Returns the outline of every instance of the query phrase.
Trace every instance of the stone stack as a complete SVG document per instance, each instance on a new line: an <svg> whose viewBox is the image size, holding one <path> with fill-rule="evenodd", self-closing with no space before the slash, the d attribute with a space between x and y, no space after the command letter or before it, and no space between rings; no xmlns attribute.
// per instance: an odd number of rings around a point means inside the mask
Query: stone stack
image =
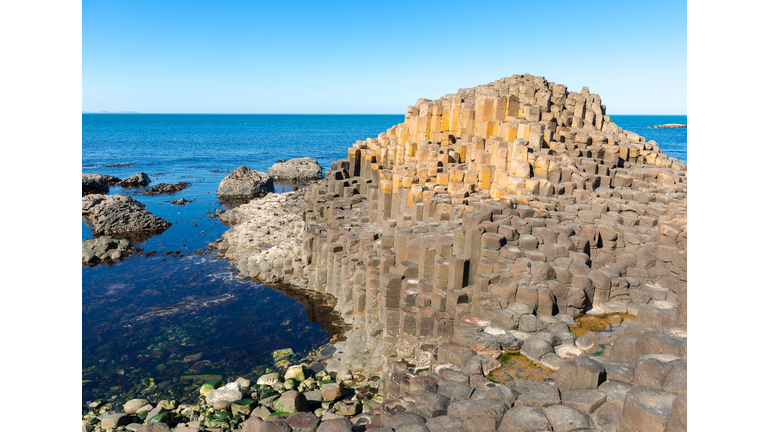
<svg viewBox="0 0 768 432"><path fill-rule="evenodd" d="M357 332L356 344L363 344L367 355L338 365L341 375L367 375L388 371L382 391L386 397L399 397L406 375L391 368L396 356L419 368L443 364L458 366L468 376L494 368L502 349L520 349L523 354L554 369L563 367L577 349L567 327L574 325L572 317L586 313L627 313L638 316L633 335L622 343L634 347L649 331L660 335L628 354L614 362L635 369L640 362L664 361L643 356L674 354L685 361L684 352L657 352L685 345L687 258L687 166L661 152L656 143L614 125L599 96L586 89L570 93L566 87L526 73L433 100L421 99L407 111L404 122L377 136L354 144L345 159L332 163L323 181L305 191L300 253L284 258L279 279L305 289L336 297L336 310ZM638 430L637 409L624 407L624 423ZM677 339L678 345L656 339ZM643 405L643 392L634 406Z"/></svg>

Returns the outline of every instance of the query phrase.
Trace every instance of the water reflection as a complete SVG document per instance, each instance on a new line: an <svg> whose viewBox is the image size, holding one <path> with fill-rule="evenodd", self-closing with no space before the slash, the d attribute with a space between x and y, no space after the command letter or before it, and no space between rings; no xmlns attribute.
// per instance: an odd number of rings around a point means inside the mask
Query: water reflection
<svg viewBox="0 0 768 432"><path fill-rule="evenodd" d="M168 398L192 402L195 387L212 376L234 377L243 376L253 378L272 366L271 352L278 349L292 348L298 357L330 341L330 333L339 333L341 319L325 301L325 297L284 287L271 288L237 276L230 264L207 253L199 256L137 257L129 262L84 269L83 300L83 402L119 395L118 403L136 397Z"/></svg>

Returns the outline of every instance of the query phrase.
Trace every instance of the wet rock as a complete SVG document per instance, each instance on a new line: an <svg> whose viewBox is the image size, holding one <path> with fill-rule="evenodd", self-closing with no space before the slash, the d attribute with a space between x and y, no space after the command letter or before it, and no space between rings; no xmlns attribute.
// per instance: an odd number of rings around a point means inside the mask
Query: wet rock
<svg viewBox="0 0 768 432"><path fill-rule="evenodd" d="M285 379L294 379L300 382L305 380L305 376L304 371L302 365L296 365L288 368L285 373Z"/></svg>
<svg viewBox="0 0 768 432"><path fill-rule="evenodd" d="M238 400L242 399L242 393L237 383L230 383L225 386L211 391L206 395L206 401L208 405L212 405L218 401L225 401L230 403Z"/></svg>
<svg viewBox="0 0 768 432"><path fill-rule="evenodd" d="M98 174L90 174L82 173L82 196L90 194L106 194L109 190L109 186L120 181L119 178L111 176Z"/></svg>
<svg viewBox="0 0 768 432"><path fill-rule="evenodd" d="M318 162L314 159L309 157L291 159L285 162L275 164L268 169L268 175L274 180L284 181L297 183L323 179L322 169Z"/></svg>
<svg viewBox="0 0 768 432"><path fill-rule="evenodd" d="M178 182L180 183L172 184L160 183L153 187L145 189L141 194L152 196L152 195L167 194L172 194L178 192L187 188L192 185L188 182Z"/></svg>
<svg viewBox="0 0 768 432"><path fill-rule="evenodd" d="M244 166L240 166L229 174L222 180L216 193L219 198L246 198L259 197L274 192L274 188L273 181L268 174L250 169Z"/></svg>
<svg viewBox="0 0 768 432"><path fill-rule="evenodd" d="M233 415L241 414L246 417L250 415L253 409L257 402L253 399L242 399L232 402L230 406Z"/></svg>
<svg viewBox="0 0 768 432"><path fill-rule="evenodd" d="M131 399L124 404L123 408L126 414L136 414L139 409L143 407L149 403L146 399Z"/></svg>
<svg viewBox="0 0 768 432"><path fill-rule="evenodd" d="M162 423L171 424L174 420L174 416L172 412L166 411L167 412L162 412L152 416L150 415L147 416L148 419L146 423L148 424L157 423Z"/></svg>
<svg viewBox="0 0 768 432"><path fill-rule="evenodd" d="M82 197L82 215L87 217L93 226L92 231L95 235L103 235L123 233L148 232L160 232L170 227L170 223L152 214L145 210L145 205L126 195L118 194L108 196L95 194Z"/></svg>
<svg viewBox="0 0 768 432"><path fill-rule="evenodd" d="M96 239L82 241L82 260L83 264L93 265L103 261L116 261L133 251L129 241L125 239L120 240L114 239L110 236L103 236Z"/></svg>
<svg viewBox="0 0 768 432"><path fill-rule="evenodd" d="M344 390L343 384L339 383L328 383L322 385L321 390L322 397L324 401L334 401L339 399L343 396Z"/></svg>
<svg viewBox="0 0 768 432"><path fill-rule="evenodd" d="M271 385L280 382L280 374L275 372L276 373L271 373L262 375L258 378L256 384L259 385Z"/></svg>
<svg viewBox="0 0 768 432"><path fill-rule="evenodd" d="M115 428L120 426L124 426L130 423L130 415L123 413L114 413L110 414L105 414L101 419L101 428L105 430L108 429Z"/></svg>
<svg viewBox="0 0 768 432"><path fill-rule="evenodd" d="M359 400L343 400L335 404L338 414L346 416L354 416L362 412L362 406Z"/></svg>
<svg viewBox="0 0 768 432"><path fill-rule="evenodd" d="M307 400L303 393L296 391L286 391L279 399L274 402L275 410L291 414L298 412L305 411L307 408Z"/></svg>
<svg viewBox="0 0 768 432"><path fill-rule="evenodd" d="M116 183L117 186L124 187L143 187L149 184L151 181L149 177L146 173L141 172L122 180L122 181Z"/></svg>

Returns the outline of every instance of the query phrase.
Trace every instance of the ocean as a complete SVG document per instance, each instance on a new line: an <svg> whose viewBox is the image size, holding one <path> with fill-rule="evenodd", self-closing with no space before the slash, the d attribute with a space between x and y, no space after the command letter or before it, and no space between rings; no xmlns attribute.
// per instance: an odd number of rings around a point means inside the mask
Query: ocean
<svg viewBox="0 0 768 432"><path fill-rule="evenodd" d="M332 162L347 156L347 149L358 140L374 137L404 120L404 115L247 115L167 114L82 114L82 172L104 174L124 178L142 171L150 176L152 184L190 182L189 188L170 195L144 196L140 190L111 187L109 194L127 193L146 205L148 210L173 224L170 228L135 245L143 250L115 263L82 268L82 403L119 395L118 402L135 397L188 401L202 382L213 377L256 377L272 366L271 352L290 347L298 358L329 342L333 327L328 310L314 300L239 277L227 261L215 257L206 247L228 229L215 216L215 210L229 208L215 197L217 186L227 173L242 165L264 172L279 159L309 156L317 159L325 171ZM664 152L686 163L687 129L647 129L643 127L671 123L687 124L687 116L615 116L611 117L619 125L656 141ZM82 240L94 238L88 225L82 224ZM180 197L193 201L183 206L169 204ZM291 185L276 184L276 190L293 190Z"/></svg>

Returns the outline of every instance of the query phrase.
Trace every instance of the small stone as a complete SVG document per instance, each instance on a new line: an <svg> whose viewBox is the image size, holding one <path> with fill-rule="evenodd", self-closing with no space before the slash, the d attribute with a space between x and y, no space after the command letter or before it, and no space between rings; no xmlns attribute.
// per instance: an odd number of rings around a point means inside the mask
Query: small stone
<svg viewBox="0 0 768 432"><path fill-rule="evenodd" d="M114 413L112 414L106 414L102 417L101 422L101 428L105 430L108 429L115 428L120 426L124 426L130 423L130 416L125 413Z"/></svg>
<svg viewBox="0 0 768 432"><path fill-rule="evenodd" d="M148 401L145 399L131 399L124 404L123 408L126 414L136 414L138 410L148 404Z"/></svg>
<svg viewBox="0 0 768 432"><path fill-rule="evenodd" d="M296 366L291 366L286 370L285 375L286 380L290 379L294 379L300 382L304 381L306 379L302 365L294 365Z"/></svg>
<svg viewBox="0 0 768 432"><path fill-rule="evenodd" d="M344 390L343 384L334 382L332 383L326 383L321 385L321 391L322 397L324 401L334 401L341 398L343 396Z"/></svg>

